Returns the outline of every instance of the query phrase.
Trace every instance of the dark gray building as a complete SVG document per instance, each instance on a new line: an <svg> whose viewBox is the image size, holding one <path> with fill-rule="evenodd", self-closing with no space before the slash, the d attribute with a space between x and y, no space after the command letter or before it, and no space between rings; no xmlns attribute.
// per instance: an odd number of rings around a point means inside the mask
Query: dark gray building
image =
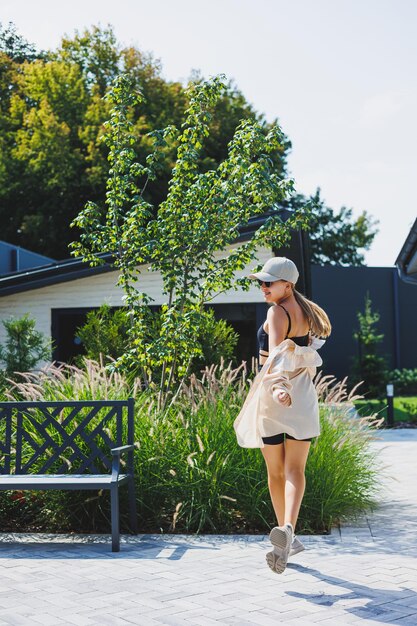
<svg viewBox="0 0 417 626"><path fill-rule="evenodd" d="M387 357L390 368L417 368L417 289L415 285L400 280L397 269L388 267L343 267L342 266L312 266L312 298L327 311L333 326L333 332L321 351L324 363L323 371L341 377L349 374L353 358L358 355L358 345L352 334L358 327L357 313L364 310L365 297L368 292L372 302L372 310L380 312L378 331L384 334L380 352Z"/></svg>

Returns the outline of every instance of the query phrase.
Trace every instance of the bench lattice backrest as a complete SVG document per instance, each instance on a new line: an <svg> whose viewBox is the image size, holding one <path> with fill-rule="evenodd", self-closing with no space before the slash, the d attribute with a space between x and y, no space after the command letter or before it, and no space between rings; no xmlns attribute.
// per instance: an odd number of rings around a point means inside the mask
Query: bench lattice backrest
<svg viewBox="0 0 417 626"><path fill-rule="evenodd" d="M133 443L133 399L114 401L13 402L0 402L0 473L33 474L110 473L112 463L110 449L121 445ZM132 455L128 455L128 471L132 471Z"/></svg>

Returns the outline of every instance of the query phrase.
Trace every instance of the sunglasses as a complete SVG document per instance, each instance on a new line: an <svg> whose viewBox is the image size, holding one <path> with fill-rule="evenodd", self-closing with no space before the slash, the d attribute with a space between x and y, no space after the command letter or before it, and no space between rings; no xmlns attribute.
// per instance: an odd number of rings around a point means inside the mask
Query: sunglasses
<svg viewBox="0 0 417 626"><path fill-rule="evenodd" d="M259 286L266 285L264 286L268 288L275 282L279 282L277 281L263 281L259 279L257 279Z"/></svg>

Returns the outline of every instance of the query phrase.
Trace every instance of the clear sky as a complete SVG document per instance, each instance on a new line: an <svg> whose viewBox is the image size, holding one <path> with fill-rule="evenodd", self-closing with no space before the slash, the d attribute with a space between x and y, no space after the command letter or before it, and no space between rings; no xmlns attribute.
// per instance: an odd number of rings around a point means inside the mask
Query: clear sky
<svg viewBox="0 0 417 626"><path fill-rule="evenodd" d="M337 210L343 205L353 209L355 216L364 209L380 221L380 232L365 260L372 266L392 266L417 214L415 183L417 172L417 0L117 0L73 0L66 2L51 0L0 0L0 22L13 21L21 34L40 48L49 49L57 46L62 36L95 24L112 24L121 44L133 44L162 60L164 77L171 80L187 80L192 69L200 69L205 77L222 72L233 79L251 103L271 121L277 118L293 145L288 165L300 193L311 194L319 186L328 205Z"/></svg>

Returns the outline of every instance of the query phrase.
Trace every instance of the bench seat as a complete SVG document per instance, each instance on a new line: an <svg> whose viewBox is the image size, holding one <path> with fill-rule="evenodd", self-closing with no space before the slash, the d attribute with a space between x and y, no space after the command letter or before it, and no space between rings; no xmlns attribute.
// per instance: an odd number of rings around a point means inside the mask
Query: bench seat
<svg viewBox="0 0 417 626"><path fill-rule="evenodd" d="M110 489L112 481L112 474L95 474L91 475L87 474L41 474L19 475L11 474L13 475L0 475L0 490L15 490L36 489L40 490L57 489L73 490L98 489ZM126 482L129 477L124 474L119 474L114 482L120 485Z"/></svg>

